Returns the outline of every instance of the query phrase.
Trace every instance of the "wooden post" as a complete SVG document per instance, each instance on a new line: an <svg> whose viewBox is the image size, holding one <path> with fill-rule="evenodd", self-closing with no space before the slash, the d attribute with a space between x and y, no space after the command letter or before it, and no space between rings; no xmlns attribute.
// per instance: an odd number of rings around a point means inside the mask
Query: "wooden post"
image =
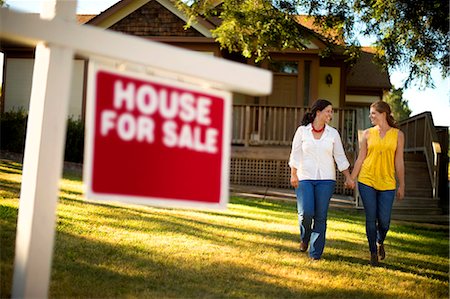
<svg viewBox="0 0 450 299"><path fill-rule="evenodd" d="M12 298L47 298L51 269L51 263L54 239L56 207L58 196L58 186L62 171L62 165L64 150L67 116L73 60L73 50L49 45L39 44L36 49L26 142L17 228ZM41 14L41 18L56 18L74 19L76 11L76 1L60 1L47 1Z"/></svg>

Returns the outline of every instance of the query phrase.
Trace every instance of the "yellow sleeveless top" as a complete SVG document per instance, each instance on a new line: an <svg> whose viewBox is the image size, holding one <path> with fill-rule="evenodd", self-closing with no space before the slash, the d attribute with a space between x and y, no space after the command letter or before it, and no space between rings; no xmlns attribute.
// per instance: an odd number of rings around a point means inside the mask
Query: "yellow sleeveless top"
<svg viewBox="0 0 450 299"><path fill-rule="evenodd" d="M374 127L369 129L369 132L367 142L367 154L362 166L358 179L358 181L372 187L377 190L393 190L396 188L395 169L395 163L394 163L399 129L392 128L388 130L382 139L377 128Z"/></svg>

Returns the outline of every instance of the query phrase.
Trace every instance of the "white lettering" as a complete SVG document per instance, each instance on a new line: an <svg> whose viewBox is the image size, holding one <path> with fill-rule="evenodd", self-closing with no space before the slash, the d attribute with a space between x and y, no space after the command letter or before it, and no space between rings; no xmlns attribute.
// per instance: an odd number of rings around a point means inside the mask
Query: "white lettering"
<svg viewBox="0 0 450 299"><path fill-rule="evenodd" d="M133 139L136 134L136 123L135 123L133 115L129 113L124 113L119 117L117 125L117 132L119 136L122 140L129 141Z"/></svg>
<svg viewBox="0 0 450 299"><path fill-rule="evenodd" d="M180 131L180 135L179 139L178 146L182 148L184 147L192 149L194 148L193 139L193 138L190 126L186 124L187 125L183 125Z"/></svg>
<svg viewBox="0 0 450 299"><path fill-rule="evenodd" d="M114 87L114 108L119 109L121 108L124 103L128 111L132 111L134 108L134 102L135 86L133 83L129 83L126 87L125 89L124 89L122 81L119 80L115 82Z"/></svg>
<svg viewBox="0 0 450 299"><path fill-rule="evenodd" d="M218 149L217 150L218 131L217 129L212 128L208 128L206 131L205 145L206 151L207 152L212 153L216 153Z"/></svg>
<svg viewBox="0 0 450 299"><path fill-rule="evenodd" d="M162 126L162 141L165 146L172 148L184 148L198 152L217 153L219 132L217 129L208 127L212 124L211 111L212 99L206 96L198 96L188 91L182 92L171 89L148 84L141 85L137 88L134 83L125 83L121 80L117 80L114 84L113 110L103 110L101 116L100 129L101 135L105 136L114 132L121 140L128 141L135 140L139 142L155 143L155 127ZM149 117L154 114L156 118Z"/></svg>
<svg viewBox="0 0 450 299"><path fill-rule="evenodd" d="M184 124L181 128L177 136L177 126L176 122L172 121L166 121L163 126L163 134L164 132L163 142L166 146L171 147L187 148L188 149L200 152L215 153L217 152L217 145L218 131L213 128L202 129L204 128L198 126L192 127L188 124Z"/></svg>
<svg viewBox="0 0 450 299"><path fill-rule="evenodd" d="M163 134L164 132L163 142L166 146L171 147L175 147L177 143L176 129L177 127L176 123L173 121L168 121L163 124Z"/></svg>
<svg viewBox="0 0 450 299"><path fill-rule="evenodd" d="M140 116L137 120L137 140L140 141L146 140L149 144L154 142L154 131L155 125L153 119L144 116Z"/></svg>
<svg viewBox="0 0 450 299"><path fill-rule="evenodd" d="M162 116L167 119L170 119L175 118L178 112L179 100L179 95L178 93L174 91L170 93L170 102L167 94L167 90L161 90L159 94L160 94L160 107L159 111L161 115Z"/></svg>
<svg viewBox="0 0 450 299"><path fill-rule="evenodd" d="M101 130L100 128L101 134L102 136L106 136L110 130L114 128L114 122L113 122L116 117L116 112L109 110L104 110L101 116Z"/></svg>
<svg viewBox="0 0 450 299"><path fill-rule="evenodd" d="M183 93L180 97L180 105L181 110L179 114L180 119L186 122L192 122L195 118L194 98L192 94L188 93Z"/></svg>
<svg viewBox="0 0 450 299"><path fill-rule="evenodd" d="M206 125L210 125L211 121L210 116L210 109L211 101L209 98L203 97L199 97L197 103L197 123L199 124Z"/></svg>
<svg viewBox="0 0 450 299"><path fill-rule="evenodd" d="M137 107L140 112L144 114L150 115L152 114L157 110L158 106L158 96L156 91L152 86L148 85L144 85L140 87L139 88L136 95L136 101Z"/></svg>

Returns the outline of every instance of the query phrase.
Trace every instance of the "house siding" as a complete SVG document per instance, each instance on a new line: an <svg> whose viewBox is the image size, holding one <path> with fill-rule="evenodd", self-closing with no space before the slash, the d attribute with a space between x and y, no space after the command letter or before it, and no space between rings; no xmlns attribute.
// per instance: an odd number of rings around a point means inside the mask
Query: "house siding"
<svg viewBox="0 0 450 299"><path fill-rule="evenodd" d="M6 70L7 76L5 76L4 107L4 111L7 112L21 110L28 112L29 108L31 92L34 62L34 58L6 58ZM68 111L68 115L76 119L82 116L83 90L84 81L83 77L84 71L84 60L74 60L70 97Z"/></svg>
<svg viewBox="0 0 450 299"><path fill-rule="evenodd" d="M179 18L159 3L156 1L151 1L146 4L109 28L108 29L142 37L158 36L159 37L169 36L188 37L202 37L204 36L193 28L184 29L185 22Z"/></svg>

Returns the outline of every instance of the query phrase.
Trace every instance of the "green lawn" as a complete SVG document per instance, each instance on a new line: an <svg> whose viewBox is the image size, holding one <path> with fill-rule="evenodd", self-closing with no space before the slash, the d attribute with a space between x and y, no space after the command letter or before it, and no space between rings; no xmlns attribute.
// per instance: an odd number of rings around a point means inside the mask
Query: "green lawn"
<svg viewBox="0 0 450 299"><path fill-rule="evenodd" d="M299 252L297 217L294 203L290 202L232 198L227 210L222 212L147 207L97 203L83 201L81 180L77 174L66 174L61 183L61 191L57 214L57 229L49 297L113 298L449 298L449 241L448 228L393 223L386 242L387 257L380 267L369 267L363 215L354 212L330 211L328 225L327 243L322 261L311 262L305 253ZM1 299L10 296L13 267L15 232L22 165L3 160L0 164Z"/></svg>

